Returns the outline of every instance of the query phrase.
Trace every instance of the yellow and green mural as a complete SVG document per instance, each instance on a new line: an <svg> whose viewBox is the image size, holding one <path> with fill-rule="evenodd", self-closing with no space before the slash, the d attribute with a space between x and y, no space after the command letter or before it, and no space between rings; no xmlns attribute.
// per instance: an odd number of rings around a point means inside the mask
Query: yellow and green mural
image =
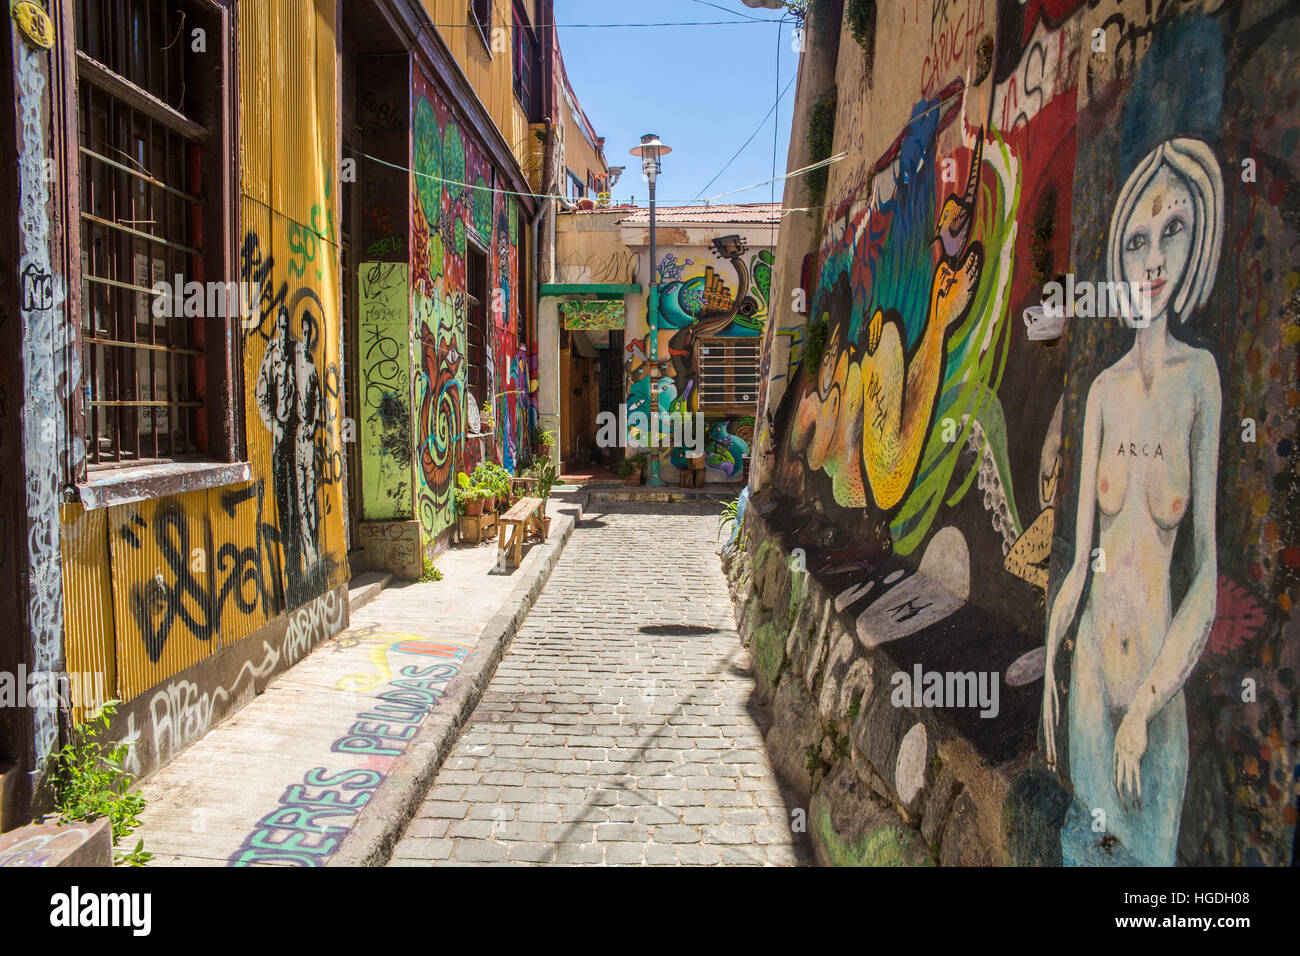
<svg viewBox="0 0 1300 956"><path fill-rule="evenodd" d="M427 546L456 520L452 495L456 473L471 470L480 460L491 460L513 471L526 442L530 413L526 343L520 340L518 283L519 207L516 199L494 184L498 177L480 148L464 138L460 127L423 71L416 67L412 87L411 293L415 345L414 436L416 460L415 511ZM471 243L484 254L487 266L486 328L482 337L482 355L469 356L467 258ZM478 437L468 433L468 361L482 362L479 392L471 397L485 415L491 409L495 433Z"/></svg>

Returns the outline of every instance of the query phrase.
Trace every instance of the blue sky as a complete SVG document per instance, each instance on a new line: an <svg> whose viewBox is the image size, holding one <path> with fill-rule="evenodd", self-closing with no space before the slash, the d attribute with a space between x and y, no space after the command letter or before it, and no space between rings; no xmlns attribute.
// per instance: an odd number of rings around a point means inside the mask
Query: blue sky
<svg viewBox="0 0 1300 956"><path fill-rule="evenodd" d="M776 175L785 169L798 60L793 48L791 18L780 28L781 12L747 7L736 0L554 0L560 43L570 81L597 134L606 138L605 153L610 164L629 167L612 191L615 202L647 203L648 189L640 176L639 160L627 154L645 132L655 132L672 148L658 182L658 201L676 206L694 200L764 119L780 91L790 84L776 112ZM711 196L773 177L773 117L769 117L758 136L702 195ZM579 28L576 24L614 24L741 20L750 18L768 22L699 26ZM773 196L771 187L765 186L718 201L725 202L768 202ZM777 183L774 200L780 202L783 188ZM778 28L780 49L778 77Z"/></svg>

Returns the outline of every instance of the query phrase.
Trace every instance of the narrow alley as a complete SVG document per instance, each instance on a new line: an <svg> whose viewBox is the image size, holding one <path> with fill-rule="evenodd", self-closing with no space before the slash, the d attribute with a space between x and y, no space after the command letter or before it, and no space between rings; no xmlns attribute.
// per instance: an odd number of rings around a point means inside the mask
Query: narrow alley
<svg viewBox="0 0 1300 956"><path fill-rule="evenodd" d="M195 888L222 902L246 880L283 911L330 893L354 911L412 886L404 867L507 866L562 867L765 867L774 881L799 868L981 869L977 876L853 876L892 919L967 930L1013 899L1057 936L1063 899L1077 928L1241 926L1287 909L1254 894L1300 857L1300 0L9 0L0 48L0 465L0 869L57 870L0 886L7 912L49 914L50 928L126 927L187 942L202 925Z"/></svg>
<svg viewBox="0 0 1300 956"><path fill-rule="evenodd" d="M717 556L718 505L593 501L425 801L396 849L391 865L412 866L452 863L789 864L805 861L790 824L791 812L765 755L753 698L754 687Z"/></svg>

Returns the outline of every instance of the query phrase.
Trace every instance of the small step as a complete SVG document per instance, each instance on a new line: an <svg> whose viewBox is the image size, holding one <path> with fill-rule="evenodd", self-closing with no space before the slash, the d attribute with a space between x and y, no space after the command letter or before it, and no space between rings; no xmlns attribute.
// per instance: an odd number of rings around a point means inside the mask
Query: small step
<svg viewBox="0 0 1300 956"><path fill-rule="evenodd" d="M349 613L354 613L375 598L392 580L393 576L391 572L369 571L351 576L348 587Z"/></svg>
<svg viewBox="0 0 1300 956"><path fill-rule="evenodd" d="M0 837L0 868L15 867L112 867L113 848L110 822L104 816L95 821L59 824L52 815L46 822L35 823L9 831Z"/></svg>

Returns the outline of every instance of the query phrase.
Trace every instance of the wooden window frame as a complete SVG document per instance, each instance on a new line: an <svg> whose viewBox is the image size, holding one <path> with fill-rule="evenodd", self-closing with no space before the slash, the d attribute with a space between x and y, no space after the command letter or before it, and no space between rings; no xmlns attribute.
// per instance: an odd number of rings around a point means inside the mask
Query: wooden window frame
<svg viewBox="0 0 1300 956"><path fill-rule="evenodd" d="M570 169L566 169L567 179L571 199L576 202L578 200L586 197L586 184Z"/></svg>
<svg viewBox="0 0 1300 956"><path fill-rule="evenodd" d="M93 103L91 87L128 104L157 124L187 131L204 139L198 159L186 161L195 175L203 214L191 220L189 233L201 253L201 267L183 270L184 281L238 282L236 236L240 228L238 200L238 22L231 0L166 0L168 9L185 8L186 20L179 26L177 40L189 50L190 30L201 25L209 37L205 63L196 69L212 71L212 81L186 85L186 113L203 120L201 134L187 125L183 114L79 50L78 15L82 6L72 0L59 0L60 35L69 39L58 47L63 123L58 132L65 143L63 169L67 186L62 198L66 227L68 315L78 317L70 323L71 347L82 357L82 383L67 399L70 435L87 437L88 425L94 428L93 406L89 406L92 350L104 348L99 336L86 336L82 327L88 281L81 265L83 249L83 169L100 161L86 156L80 128L83 96ZM88 446L80 459L70 461L69 479L86 508L99 507L246 480L249 476L243 427L242 322L239 315L181 319L202 324L196 339L207 346L195 364L195 377L206 386L199 397L204 423L194 429L202 447L176 456L94 462L94 449ZM147 254L147 270L153 272L152 254Z"/></svg>
<svg viewBox="0 0 1300 956"><path fill-rule="evenodd" d="M489 59L493 58L490 36L492 28L492 20L494 0L468 0L468 17L471 23L477 28L476 32L483 43Z"/></svg>
<svg viewBox="0 0 1300 956"><path fill-rule="evenodd" d="M492 409L492 396L482 394L489 380L488 371L489 337L492 331L489 315L490 278L488 274L490 259L488 251L472 240L467 240L466 269L466 391L473 397L479 408L481 417L485 409ZM481 263L481 268L476 267L475 263ZM477 333L478 341L474 340Z"/></svg>
<svg viewBox="0 0 1300 956"><path fill-rule="evenodd" d="M517 1L513 7L513 38L512 51L513 85L514 92L529 122L539 122L541 118L540 100L541 44L527 18L526 13ZM527 84L522 83L521 62L527 66Z"/></svg>

